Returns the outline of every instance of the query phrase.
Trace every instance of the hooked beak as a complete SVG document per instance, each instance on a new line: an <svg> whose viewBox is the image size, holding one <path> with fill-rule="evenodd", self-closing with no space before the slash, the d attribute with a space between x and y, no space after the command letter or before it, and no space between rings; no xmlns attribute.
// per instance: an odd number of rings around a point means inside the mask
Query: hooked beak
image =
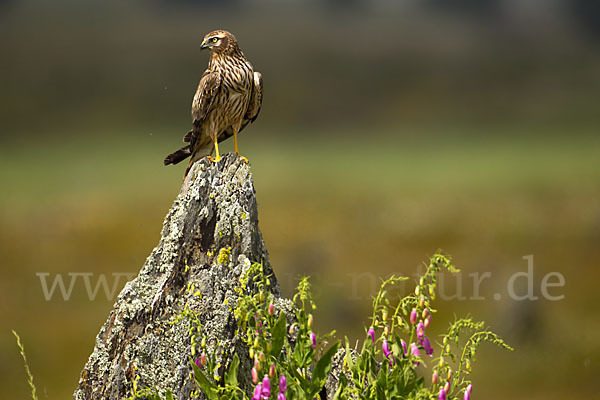
<svg viewBox="0 0 600 400"><path fill-rule="evenodd" d="M209 47L206 42L206 40L203 40L203 41L200 46L200 49L203 50L208 48Z"/></svg>

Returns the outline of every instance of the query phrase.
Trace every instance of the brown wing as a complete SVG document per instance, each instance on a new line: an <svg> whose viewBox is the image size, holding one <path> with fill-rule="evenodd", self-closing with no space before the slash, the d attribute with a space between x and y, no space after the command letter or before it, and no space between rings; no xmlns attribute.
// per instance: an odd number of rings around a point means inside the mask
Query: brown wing
<svg viewBox="0 0 600 400"><path fill-rule="evenodd" d="M222 77L220 73L212 71L206 70L202 76L192 103L192 116L193 120L204 120L212 108L213 101L217 94L221 86Z"/></svg>
<svg viewBox="0 0 600 400"><path fill-rule="evenodd" d="M184 137L183 141L190 144L168 155L164 160L164 165L175 164L180 162L191 155L193 151L195 143L201 131L201 127L202 123L206 117L213 108L214 100L220 90L222 77L219 73L206 70L202 76L192 103L192 112L193 128Z"/></svg>
<svg viewBox="0 0 600 400"><path fill-rule="evenodd" d="M192 103L192 115L193 125L192 132L189 139L192 149L200 133L200 129L203 122L214 107L214 100L217 96L221 87L222 78L220 73L207 70L202 76Z"/></svg>
<svg viewBox="0 0 600 400"><path fill-rule="evenodd" d="M245 116L245 121L254 122L259 114L262 104L263 90L263 86L262 75L258 72L254 72L254 77L253 88L249 104L248 109Z"/></svg>
<svg viewBox="0 0 600 400"><path fill-rule="evenodd" d="M255 121L260 111L262 105L263 89L263 84L261 72L254 72L251 96L248 107L240 128L240 132L250 123ZM228 127L219 137L219 143L233 136L233 131L231 127Z"/></svg>

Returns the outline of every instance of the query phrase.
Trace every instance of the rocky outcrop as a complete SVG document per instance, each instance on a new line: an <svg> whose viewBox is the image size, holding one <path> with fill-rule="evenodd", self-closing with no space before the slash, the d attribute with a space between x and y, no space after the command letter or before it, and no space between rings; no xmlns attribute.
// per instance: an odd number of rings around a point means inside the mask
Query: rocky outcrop
<svg viewBox="0 0 600 400"><path fill-rule="evenodd" d="M253 262L263 262L265 273L272 274L271 289L278 297L279 290L258 225L257 204L249 165L234 154L228 154L218 164L205 159L195 164L183 184L181 192L166 216L159 243L147 259L137 277L126 284L96 339L95 347L84 368L75 395L75 399L122 399L132 395L132 381L139 375L138 385L154 388L163 395L168 388L177 399L189 399L191 391L198 390L193 381L189 362L190 348L189 325L187 321L173 323L175 317L181 314L186 305L197 313L210 342L217 340L237 353L240 359L240 382L247 382L251 366L247 351L235 336L235 321L229 304L234 304L238 295L234 290L243 271Z"/></svg>

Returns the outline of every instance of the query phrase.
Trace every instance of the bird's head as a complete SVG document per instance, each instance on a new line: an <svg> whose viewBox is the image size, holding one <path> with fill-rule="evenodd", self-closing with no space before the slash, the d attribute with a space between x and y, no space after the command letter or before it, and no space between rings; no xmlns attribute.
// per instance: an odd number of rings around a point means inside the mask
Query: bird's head
<svg viewBox="0 0 600 400"><path fill-rule="evenodd" d="M201 50L205 49L209 49L213 54L228 54L233 53L240 50L239 49L236 39L234 35L227 31L221 30L216 30L207 34L204 38L200 46Z"/></svg>

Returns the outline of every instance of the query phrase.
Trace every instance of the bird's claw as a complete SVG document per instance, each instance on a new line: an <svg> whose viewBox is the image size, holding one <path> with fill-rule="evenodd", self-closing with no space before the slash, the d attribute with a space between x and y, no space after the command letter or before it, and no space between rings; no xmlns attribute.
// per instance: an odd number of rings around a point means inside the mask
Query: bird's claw
<svg viewBox="0 0 600 400"><path fill-rule="evenodd" d="M213 163L217 163L221 160L221 156L220 155L215 158L211 157L213 156L208 156L209 160L213 162Z"/></svg>
<svg viewBox="0 0 600 400"><path fill-rule="evenodd" d="M247 164L249 163L247 162L249 162L247 158L243 156L238 152L235 153Z"/></svg>

